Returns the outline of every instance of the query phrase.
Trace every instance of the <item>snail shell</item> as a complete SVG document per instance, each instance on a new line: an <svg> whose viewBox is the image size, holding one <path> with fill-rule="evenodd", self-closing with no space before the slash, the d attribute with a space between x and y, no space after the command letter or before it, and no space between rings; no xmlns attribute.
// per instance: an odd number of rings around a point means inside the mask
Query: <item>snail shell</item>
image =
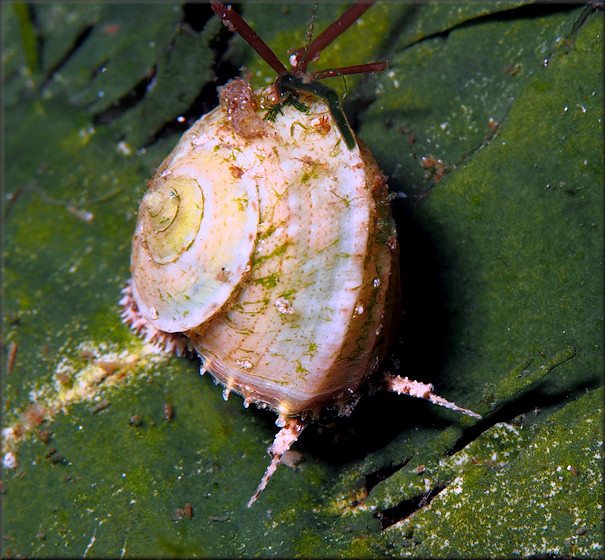
<svg viewBox="0 0 605 560"><path fill-rule="evenodd" d="M233 80L220 89L221 105L191 126L158 170L142 200L132 250L132 275L121 301L124 321L148 341L180 354L191 348L203 359L202 372L209 371L225 388L225 399L233 389L244 397L244 405L251 403L277 411L280 429L268 450L272 460L247 506L252 506L278 466L283 455L297 439L309 420L327 407L335 407L340 414L349 414L358 400L358 389L377 368L390 340L399 298L398 249L385 180L370 152L354 136L335 92L315 79L333 75L385 70L385 61L308 74L307 63L365 12L371 4L355 3L323 33L291 56L292 71L287 71L275 55L238 14L217 0L211 1L213 11L248 42L279 75L271 87L254 92L246 80ZM388 390L417 397L480 419L477 414L435 394L431 385L387 373L380 383Z"/></svg>
<svg viewBox="0 0 605 560"><path fill-rule="evenodd" d="M203 367L228 389L243 395L245 402L273 408L280 416L281 426L287 416L319 412L326 406L343 405L375 369L386 351L399 284L395 226L391 215L385 180L370 152L360 143L349 150L322 99L303 95L307 113L285 104L273 123L262 120L263 110L276 101L274 87L253 92L246 80L237 79L221 89L221 105L191 126L158 170L142 200L132 247L132 279L125 302L125 319L146 333L183 333L203 361Z"/></svg>

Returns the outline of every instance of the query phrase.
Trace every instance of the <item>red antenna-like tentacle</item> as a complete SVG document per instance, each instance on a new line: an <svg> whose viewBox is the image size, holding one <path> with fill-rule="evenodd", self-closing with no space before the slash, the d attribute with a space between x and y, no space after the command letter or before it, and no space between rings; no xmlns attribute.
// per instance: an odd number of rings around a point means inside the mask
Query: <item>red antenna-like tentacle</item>
<svg viewBox="0 0 605 560"><path fill-rule="evenodd" d="M297 70L304 72L309 64L316 56L322 50L331 43L341 34L349 28L365 11L371 7L373 3L361 2L357 2L345 11L341 17L329 26L318 36L312 41L308 48L304 47L300 47L294 51L294 60L301 61L295 66Z"/></svg>
<svg viewBox="0 0 605 560"><path fill-rule="evenodd" d="M344 67L320 71L312 74L313 79L320 79L345 75L372 72L384 71L387 68L388 64L385 60L384 62L376 62Z"/></svg>
<svg viewBox="0 0 605 560"><path fill-rule="evenodd" d="M211 6L215 14L221 18L227 25L231 31L235 31L259 54L264 61L268 63L275 72L280 75L286 72L287 70L274 53L262 39L243 19L239 14L218 0L212 0Z"/></svg>

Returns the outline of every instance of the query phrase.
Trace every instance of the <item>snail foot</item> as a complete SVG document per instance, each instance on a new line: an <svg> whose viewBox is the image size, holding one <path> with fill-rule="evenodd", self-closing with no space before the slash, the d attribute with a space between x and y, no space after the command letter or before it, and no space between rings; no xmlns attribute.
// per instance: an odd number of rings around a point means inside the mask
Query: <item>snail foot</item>
<svg viewBox="0 0 605 560"><path fill-rule="evenodd" d="M255 492L246 506L251 507L265 488L268 482L278 467L283 456L297 440L301 432L308 423L300 417L289 417L283 419L285 423L276 435L272 445L269 447L268 452L272 457L270 465L268 466L262 479Z"/></svg>
<svg viewBox="0 0 605 560"><path fill-rule="evenodd" d="M442 406L449 409L459 412L478 419L482 418L480 415L468 409L461 407L454 403L434 393L432 384L427 384L396 375L389 374L385 376L384 383L387 390L401 394L405 394L413 397L425 399L436 405Z"/></svg>
<svg viewBox="0 0 605 560"><path fill-rule="evenodd" d="M122 307L121 315L122 321L132 329L136 334L157 351L171 354L173 353L180 357L189 355L188 344L188 338L184 335L180 333L168 333L155 328L141 313L132 294L132 279L130 279L122 291L122 297L118 304Z"/></svg>

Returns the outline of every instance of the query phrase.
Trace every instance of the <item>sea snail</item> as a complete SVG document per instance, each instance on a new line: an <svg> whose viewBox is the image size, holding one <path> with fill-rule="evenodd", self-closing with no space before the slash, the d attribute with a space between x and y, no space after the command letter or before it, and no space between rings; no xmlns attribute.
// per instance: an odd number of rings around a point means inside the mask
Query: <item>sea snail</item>
<svg viewBox="0 0 605 560"><path fill-rule="evenodd" d="M272 86L254 92L246 80L234 79L220 89L220 106L198 120L183 136L153 177L141 202L132 246L131 279L122 293L122 318L144 339L182 356L189 348L202 359L201 374L207 371L224 386L225 399L231 390L243 396L244 404L270 408L278 414L277 425L281 428L269 450L272 460L248 506L256 500L287 450L295 442L305 425L327 407L348 415L358 400L360 387L375 373L387 350L397 312L399 285L398 247L385 179L369 151L354 135L341 108L337 94L319 82L319 78L384 69L387 63L375 63L308 74L306 65L370 6L356 3L332 25L289 58L293 68L289 72L254 31L231 8L213 0L211 8L270 64L279 76ZM431 386L389 374L381 381L384 387L478 416L434 394Z"/></svg>

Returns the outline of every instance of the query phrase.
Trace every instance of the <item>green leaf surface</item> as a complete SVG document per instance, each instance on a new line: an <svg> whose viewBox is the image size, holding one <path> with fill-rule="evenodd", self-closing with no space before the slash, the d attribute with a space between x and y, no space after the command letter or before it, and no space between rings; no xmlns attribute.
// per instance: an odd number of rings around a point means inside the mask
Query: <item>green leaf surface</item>
<svg viewBox="0 0 605 560"><path fill-rule="evenodd" d="M530 5L524 2L403 4L378 3L321 55L312 70L388 59L386 72L328 82L347 95L343 106L357 134L374 154L397 197L392 204L399 230L404 317L389 365L404 375L435 384L438 393L484 415L479 422L407 397L381 393L363 399L350 417L307 429L295 447L304 460L293 469L281 466L253 508L245 507L268 462L266 450L276 431L273 413L244 408L236 395L225 403L209 376L199 378L197 361L154 354L120 321L119 294L128 278L130 247L138 205L150 177L186 128L217 102L216 87L246 66L256 87L273 78L267 65L240 39L232 38L206 4L2 4L3 58L3 382L2 555L130 557L134 556L473 557L524 555L602 556L603 372L603 14L590 6ZM304 45L309 4L242 4L242 13L285 63L288 49ZM322 3L317 14L316 33L341 14L347 5Z"/></svg>

